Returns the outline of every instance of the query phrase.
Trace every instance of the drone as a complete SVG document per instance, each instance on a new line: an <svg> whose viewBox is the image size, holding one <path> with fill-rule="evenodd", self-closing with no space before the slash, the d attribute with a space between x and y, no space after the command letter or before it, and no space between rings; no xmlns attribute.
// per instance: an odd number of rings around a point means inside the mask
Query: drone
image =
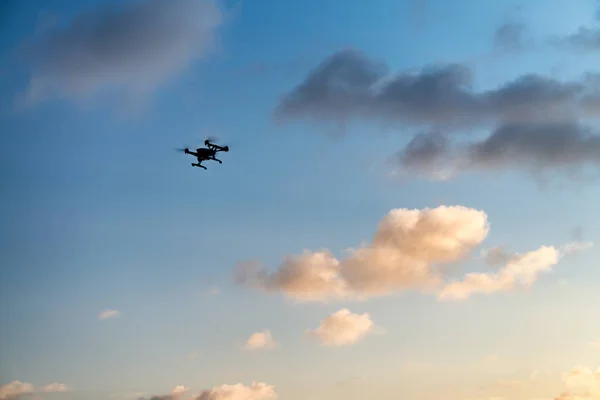
<svg viewBox="0 0 600 400"><path fill-rule="evenodd" d="M188 149L189 148L176 149L186 154L189 154L197 158L198 162L196 163L191 163L192 166L202 168L206 170L208 168L200 163L206 160L212 160L222 163L222 161L216 158L216 153L221 151L228 152L230 147L226 146L220 146L213 143L207 138L204 142L206 147L202 148L197 148L195 152Z"/></svg>

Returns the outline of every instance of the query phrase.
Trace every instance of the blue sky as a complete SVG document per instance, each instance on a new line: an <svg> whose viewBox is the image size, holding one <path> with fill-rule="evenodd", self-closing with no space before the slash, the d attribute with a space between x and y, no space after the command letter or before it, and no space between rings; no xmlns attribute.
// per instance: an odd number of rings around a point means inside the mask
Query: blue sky
<svg viewBox="0 0 600 400"><path fill-rule="evenodd" d="M0 211L0 386L16 381L32 384L36 393L55 382L68 386L66 393L42 393L43 397L79 399L139 398L168 393L179 384L189 389L182 397L221 400L220 385L259 382L274 386L280 399L360 399L377 391L381 400L404 395L415 398L551 398L572 390L561 375L577 365L598 368L598 350L589 344L600 339L600 321L593 317L598 303L596 248L583 246L600 236L596 215L597 181L585 182L561 174L587 157L591 169L598 167L597 133L587 142L566 128L557 130L561 146L541 135L525 141L512 153L490 147L496 158L462 159L499 126L538 126L534 111L509 125L516 112L492 110L501 88L525 74L536 74L562 82L580 82L591 97L572 98L580 111L599 90L582 76L595 72L600 48L575 49L567 39L583 26L598 30L596 1L532 0L518 7L515 1L336 1L224 2L217 13L207 2L188 0L169 6L159 2L65 0L51 4L41 1L5 2L0 33L0 145L2 204ZM480 110L500 120L481 120L473 135L454 132L445 110L473 114L443 97L454 76L433 90L435 98L408 104L412 111L403 114L397 97L384 112L385 98L361 94L327 94L307 80L308 73L336 53L347 67L357 68L358 57L385 63L389 71L420 75L423 66L456 63L471 68L470 96L490 108ZM507 266L486 265L479 252L499 245L505 254L534 252L542 245L553 246L562 258L539 275L528 263L507 286L482 295L472 288L464 301L444 302L435 293L472 271L490 275ZM411 233L389 253L401 259L388 265L367 250L368 262L362 264L343 252L371 240L392 209L416 209L433 223ZM315 261L280 266L285 257L305 251L329 249L339 262L346 297L317 301L295 301L305 293L334 296L329 287L302 274L319 267ZM455 153L444 147L438 155L447 166L466 166L444 181L426 175L432 165L421 147L409 163L410 140L431 128L458 139ZM426 265L427 279L434 279L435 253L451 242L456 256L443 274L444 283L431 294L403 280L405 264ZM348 320L344 345L328 346L324 329L311 338L304 333L345 307L356 316L365 314L382 332L363 327L361 319ZM206 136L217 136L232 148L204 171L190 166L194 158L173 151L180 146L200 147ZM520 51L494 49L494 35L504 24L519 28ZM241 284L231 277L248 259L262 263L272 275L255 275ZM242 347L251 334L268 329L279 346L250 351ZM51 82L48 91L24 106L22 94L39 82ZM85 10L99 26L96 31L72 27ZM550 175L548 188L530 174L530 160ZM465 206L469 213L427 214L426 208ZM337 138L329 112L348 118L345 131ZM512 101L518 112L533 102L524 88ZM579 119L596 130L598 115L592 105ZM173 19L141 13L146 2L152 10L173 10ZM288 121L278 124L273 115L283 103ZM394 224L398 236L409 218L404 214ZM524 381L516 388L495 385L502 380ZM116 318L97 318L103 310L118 310ZM482 227L477 210L485 212L489 233ZM547 111L541 119L553 123L558 112ZM567 243L578 243L581 253L564 250ZM406 168L408 175L394 175L392 165ZM520 284L530 272L535 277L529 286ZM600 383L596 382L590 397L600 396ZM34 37L43 45L22 47ZM100 4L117 13L103 16ZM471 241L465 253L458 240ZM102 29L102 22L112 22L113 30ZM424 230L431 230L429 239L419 239ZM308 97L298 95L302 81ZM158 30L162 21L173 30ZM380 294L391 281L398 285ZM200 45L209 36L213 46ZM64 36L52 36L63 27Z"/></svg>

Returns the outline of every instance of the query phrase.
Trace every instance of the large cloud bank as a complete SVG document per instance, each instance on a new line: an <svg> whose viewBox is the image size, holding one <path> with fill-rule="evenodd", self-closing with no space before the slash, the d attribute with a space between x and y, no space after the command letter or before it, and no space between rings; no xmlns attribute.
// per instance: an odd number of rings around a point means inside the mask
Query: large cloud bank
<svg viewBox="0 0 600 400"><path fill-rule="evenodd" d="M437 294L441 300L463 300L476 293L490 293L509 290L519 286L531 286L541 273L549 270L561 257L586 247L578 243L559 248L552 246L543 246L524 254L504 254L504 264L498 271L466 274L461 281L446 281L446 265L468 259L471 254L486 238L490 229L487 214L480 210L459 206L442 206L432 209L393 209L381 220L371 241L355 249L350 249L344 258L339 259L328 250L306 251L299 255L286 257L274 271L252 263L241 263L235 271L234 279L239 284L246 285L265 292L280 292L298 301L323 301L349 299L364 299L369 297L387 295L409 289Z"/></svg>

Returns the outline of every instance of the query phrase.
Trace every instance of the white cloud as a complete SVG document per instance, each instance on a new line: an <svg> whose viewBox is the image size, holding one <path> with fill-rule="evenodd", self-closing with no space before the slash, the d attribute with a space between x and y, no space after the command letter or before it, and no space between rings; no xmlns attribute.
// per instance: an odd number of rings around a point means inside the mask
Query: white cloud
<svg viewBox="0 0 600 400"><path fill-rule="evenodd" d="M272 337L270 330L266 329L262 331L254 333L248 338L244 347L245 349L249 350L268 349L272 349L278 346Z"/></svg>
<svg viewBox="0 0 600 400"><path fill-rule="evenodd" d="M94 10L79 14L65 26L55 26L44 31L23 46L23 55L31 67L31 77L25 91L20 99L23 105L32 106L52 95L73 98L87 97L107 90L121 89L133 97L149 94L181 72L192 62L203 57L214 46L216 29L222 24L224 17L218 0L146 0L117 5L106 4Z"/></svg>
<svg viewBox="0 0 600 400"><path fill-rule="evenodd" d="M37 393L46 393L65 392L70 389L67 385L59 383L54 383L41 387L37 387L30 383L27 383L16 380L0 386L0 400L16 400L26 395L33 395Z"/></svg>
<svg viewBox="0 0 600 400"><path fill-rule="evenodd" d="M376 331L376 328L368 313L360 314L351 313L348 309L342 309L326 317L315 330L307 330L307 334L318 339L323 345L337 347L351 345L357 343L367 335Z"/></svg>
<svg viewBox="0 0 600 400"><path fill-rule="evenodd" d="M103 320L107 319L114 318L120 315L120 311L116 310L106 309L98 314L98 319Z"/></svg>
<svg viewBox="0 0 600 400"><path fill-rule="evenodd" d="M261 382L254 382L249 386L240 383L231 385L222 385L209 390L206 390L200 393L196 400L272 400L277 399L278 396L274 386Z"/></svg>

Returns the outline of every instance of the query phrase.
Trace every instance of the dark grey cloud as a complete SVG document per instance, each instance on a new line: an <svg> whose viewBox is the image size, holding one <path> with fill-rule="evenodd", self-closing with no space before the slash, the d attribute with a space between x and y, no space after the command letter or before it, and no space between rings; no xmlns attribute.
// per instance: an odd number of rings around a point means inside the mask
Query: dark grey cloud
<svg viewBox="0 0 600 400"><path fill-rule="evenodd" d="M578 174L584 168L589 167L600 173L600 132L580 123L569 121L566 122L512 123L504 124L495 129L490 136L481 141L455 144L446 138L441 139L438 133L418 135L401 151L396 156L396 161L408 171L431 178L439 178L440 170L447 173L441 178L447 178L461 172L481 170L523 169L538 173L548 170L561 171L573 176Z"/></svg>
<svg viewBox="0 0 600 400"><path fill-rule="evenodd" d="M305 80L281 99L274 112L275 120L284 121L308 119L316 121L345 122L358 119L396 123L405 126L427 126L448 131L463 131L470 128L489 127L502 122L529 122L554 120L559 121L569 120L585 111L594 112L592 107L582 107L584 101L600 91L594 92L600 85L589 77L577 82L563 82L547 77L535 74L524 75L493 89L479 91L473 90L473 72L462 64L448 64L425 67L415 73L404 72L390 75L385 65L370 59L362 51L344 50L329 57L307 75Z"/></svg>
<svg viewBox="0 0 600 400"><path fill-rule="evenodd" d="M147 95L182 71L189 63L204 56L214 46L216 29L222 24L224 18L218 0L138 0L124 4L109 4L77 15L65 26L55 26L40 33L24 44L21 54L30 66L31 77L25 90L19 100L26 105L33 105L49 96L74 97L86 96L110 89L123 89L133 96Z"/></svg>

